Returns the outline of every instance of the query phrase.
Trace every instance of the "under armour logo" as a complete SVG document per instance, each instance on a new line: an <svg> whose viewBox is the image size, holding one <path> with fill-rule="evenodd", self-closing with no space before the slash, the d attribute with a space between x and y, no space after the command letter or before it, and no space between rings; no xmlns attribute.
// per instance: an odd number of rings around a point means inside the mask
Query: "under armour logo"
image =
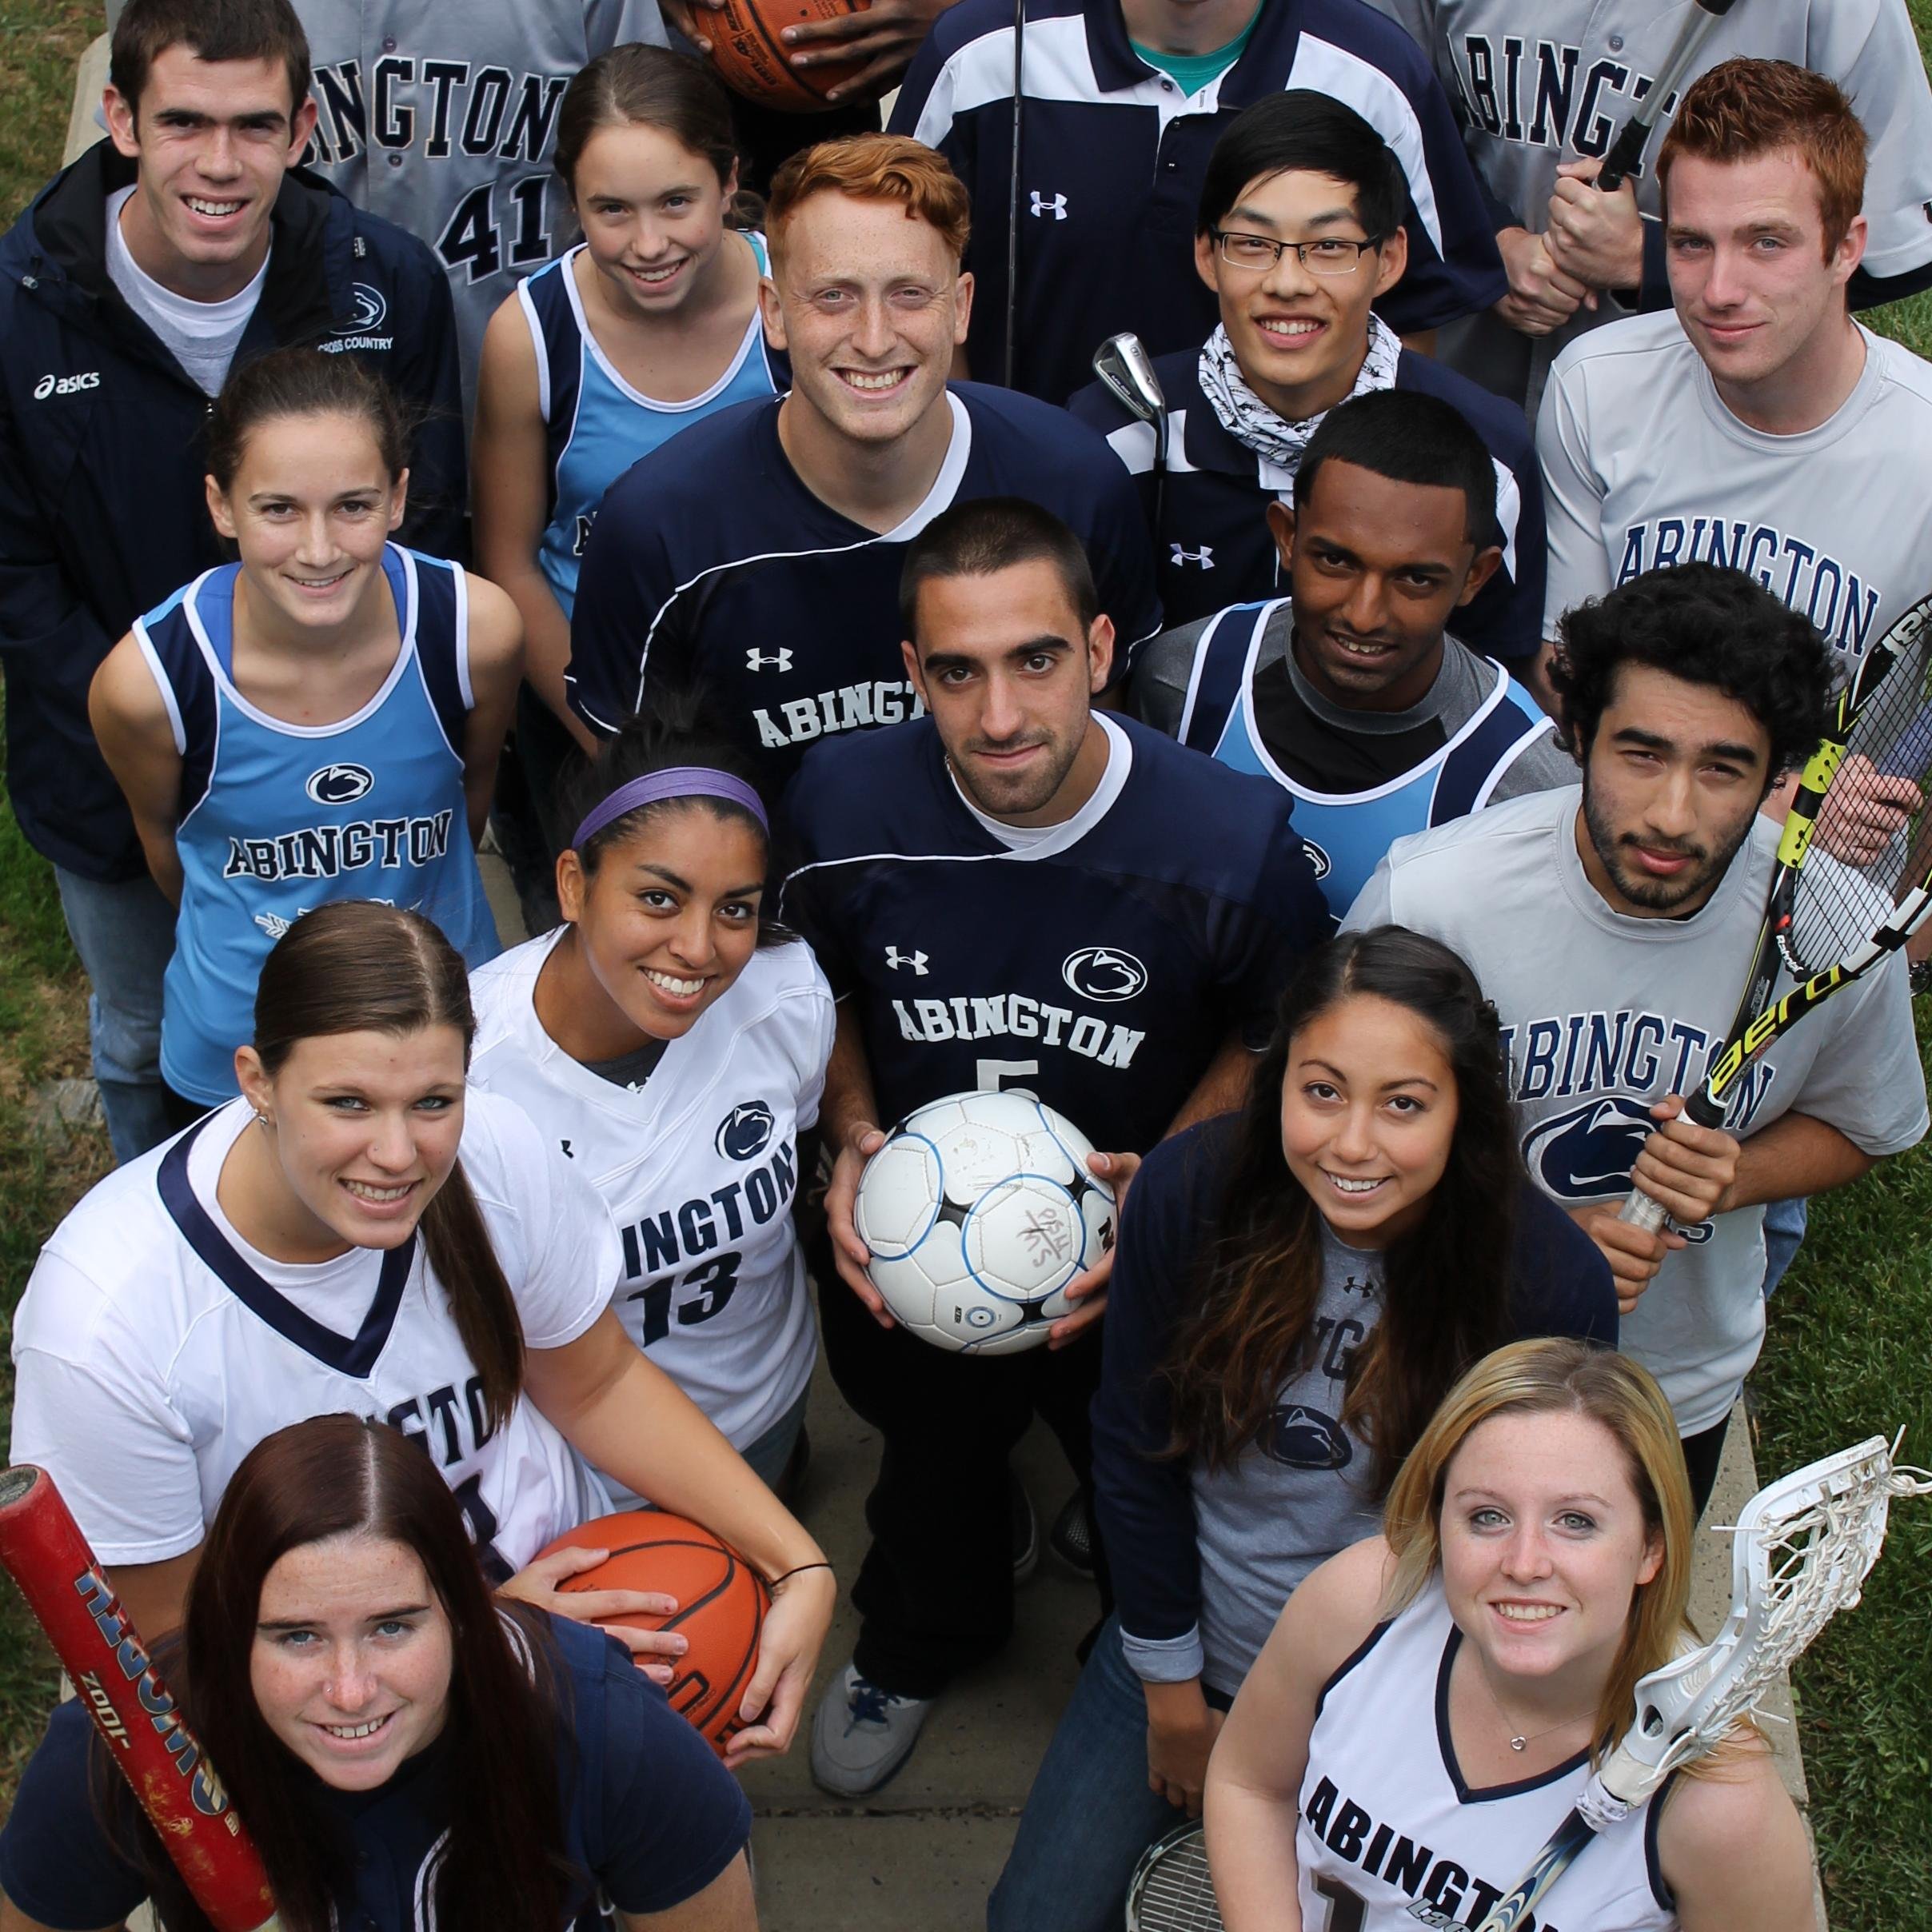
<svg viewBox="0 0 1932 1932"><path fill-rule="evenodd" d="M1172 561L1176 568L1189 563L1197 564L1204 571L1214 569L1211 546L1204 545L1198 551L1188 552L1180 543L1171 543Z"/></svg>
<svg viewBox="0 0 1932 1932"><path fill-rule="evenodd" d="M1030 212L1034 218L1041 218L1049 214L1058 222L1067 219L1067 198L1064 194L1056 194L1050 198L1044 197L1039 190L1030 191L1031 205Z"/></svg>
<svg viewBox="0 0 1932 1932"><path fill-rule="evenodd" d="M902 967L909 967L917 976L925 976L928 971L928 956L920 950L904 954L895 946L888 946L885 950L886 964L890 969L896 970Z"/></svg>
<svg viewBox="0 0 1932 1932"><path fill-rule="evenodd" d="M764 654L754 647L748 651L746 660L748 670L754 672L767 668L774 667L781 673L788 672L793 662L793 653L790 649L782 648L773 653Z"/></svg>

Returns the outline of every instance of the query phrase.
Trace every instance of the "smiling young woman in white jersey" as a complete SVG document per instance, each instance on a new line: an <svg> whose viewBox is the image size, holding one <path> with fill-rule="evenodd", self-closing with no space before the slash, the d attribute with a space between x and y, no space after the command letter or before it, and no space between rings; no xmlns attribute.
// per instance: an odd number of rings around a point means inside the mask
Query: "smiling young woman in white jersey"
<svg viewBox="0 0 1932 1932"><path fill-rule="evenodd" d="M526 625L529 686L543 704L520 705L519 744L539 821L549 812L571 732L587 752L595 742L567 706L564 689L581 557L606 489L635 462L712 412L789 387L783 360L767 347L759 317L758 286L768 262L763 235L749 230L759 203L740 195L730 98L705 62L663 47L633 42L599 55L575 76L559 107L555 166L577 218L583 239L525 281L495 313L484 336L472 469L479 567L511 593ZM552 853L569 828L545 828Z"/></svg>
<svg viewBox="0 0 1932 1932"><path fill-rule="evenodd" d="M833 1588L820 1551L676 1386L633 1348L609 1307L619 1242L601 1203L513 1104L465 1088L474 1024L462 960L420 915L359 900L325 906L300 920L272 950L259 978L253 1042L235 1055L243 1095L99 1184L48 1240L16 1315L13 1456L50 1469L138 1628L154 1636L175 1626L223 1489L253 1444L289 1423L341 1410L380 1418L417 1438L460 1502L486 1569L515 1593L565 1616L619 1616L665 1607L665 1599L629 1592L561 1593L556 1586L594 1559L577 1551L531 1563L546 1543L605 1506L585 1462L713 1529L778 1588L743 1708L764 1721L734 1740L734 1758L787 1744L832 1610ZM675 1650L675 1638L637 1631L629 1639L641 1654Z"/></svg>
<svg viewBox="0 0 1932 1932"><path fill-rule="evenodd" d="M179 1124L235 1095L234 1051L245 1039L257 973L274 940L303 914L333 899L374 898L423 912L473 964L493 956L498 943L474 856L520 672L521 626L507 597L457 565L404 549L388 540L405 513L408 425L396 397L349 357L293 347L249 363L224 385L207 427L207 508L240 561L206 573L138 621L95 674L89 710L102 750L128 799L151 873L180 912L165 982L160 1060Z"/></svg>
<svg viewBox="0 0 1932 1932"><path fill-rule="evenodd" d="M810 1144L835 1024L831 992L809 949L763 916L769 837L764 806L746 776L749 756L677 706L662 704L609 744L568 803L577 828L556 868L563 924L492 962L472 983L481 1026L473 1080L517 1102L604 1199L617 1222L621 1251L613 1306L633 1342L677 1381L768 1483L779 1484L799 1443L816 1340L792 1215L800 1180L814 1165Z"/></svg>
<svg viewBox="0 0 1932 1932"><path fill-rule="evenodd" d="M1653 1378L1628 1359L1571 1340L1512 1343L1475 1365L1447 1397L1391 1488L1382 1535L1352 1546L1314 1571L1292 1595L1235 1700L1208 1770L1205 1811L1210 1867L1229 1932L1413 1932L1416 1925L1479 1925L1571 1810L1592 1769L1632 1720L1636 1682L1671 1659L1685 1639L1694 1516L1672 1413ZM1603 1832L1551 1891L1533 1921L1546 1932L1810 1932L1814 1922L1810 1848L1762 1736L1743 1726L1713 1753L1673 1777L1649 1803Z"/></svg>

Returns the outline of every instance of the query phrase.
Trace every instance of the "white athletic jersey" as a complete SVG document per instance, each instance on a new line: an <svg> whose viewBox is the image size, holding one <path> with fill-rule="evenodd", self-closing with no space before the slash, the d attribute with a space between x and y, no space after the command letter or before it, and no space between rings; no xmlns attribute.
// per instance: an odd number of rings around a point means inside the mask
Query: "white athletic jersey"
<svg viewBox="0 0 1932 1932"><path fill-rule="evenodd" d="M1438 1576L1412 1604L1373 1633L1324 1686L1311 1734L1295 1838L1302 1925L1315 1932L1417 1932L1418 1926L1475 1926L1519 1877L1573 1806L1590 1774L1585 1752L1534 1778L1471 1789L1464 1781L1447 1726L1447 1696L1451 1667L1463 1639L1451 1619ZM1662 1932L1679 1924L1656 1862L1655 1833L1665 1799L1662 1796L1595 1838L1526 1926L1541 1932Z"/></svg>
<svg viewBox="0 0 1932 1932"><path fill-rule="evenodd" d="M384 1419L419 1440L457 1497L488 1568L507 1575L553 1538L606 1507L601 1491L560 1432L526 1400L494 1434L487 1431L477 1379L418 1238L388 1253L359 1248L321 1265L273 1261L242 1239L219 1206L215 1188L226 1155L252 1120L241 1098L101 1181L62 1222L44 1247L14 1319L12 1459L49 1467L98 1558L109 1565L155 1563L198 1546L234 1468L266 1435L308 1417L345 1411ZM601 1205L514 1106L474 1092L467 1097L461 1156L532 1350L561 1347L585 1332L609 1304L617 1236Z"/></svg>
<svg viewBox="0 0 1932 1932"><path fill-rule="evenodd" d="M448 0L294 0L309 44L319 119L305 159L357 204L393 222L431 247L449 277L461 345L466 409L473 403L482 333L491 314L521 280L557 253L575 230L567 196L552 166L558 111L568 83L592 58L625 42L667 42L657 0L490 0L458 6Z"/></svg>
<svg viewBox="0 0 1932 1932"><path fill-rule="evenodd" d="M1370 0L1404 26L1430 55L1441 83L1459 108L1466 148L1502 219L1543 232L1559 163L1603 155L1650 88L1690 10L1684 0ZM1904 0L1746 0L1717 22L1693 65L1692 79L1736 55L1785 60L1833 78L1850 97L1870 142L1865 203L1871 238L1853 295L1860 305L1892 298L1883 287L1865 288L1865 278L1914 277L1932 263L1932 94ZM1612 302L1579 312L1551 338L1514 338L1534 364L1623 312ZM1674 99L1651 135L1634 185L1641 210L1655 222L1660 212L1653 164L1677 105ZM1512 333L1493 317L1484 320L1497 338ZM1486 365L1479 357L1464 372L1480 377ZM1654 231L1649 254L1655 275L1659 260Z"/></svg>
<svg viewBox="0 0 1932 1932"><path fill-rule="evenodd" d="M611 1258L613 1305L633 1340L689 1395L738 1448L753 1443L779 1420L808 1384L816 1355L816 1335L791 1209L799 1178L796 1136L815 1125L835 1024L831 990L803 942L762 949L685 1036L673 1041L640 1090L620 1086L573 1060L545 1033L533 1004L538 970L566 928L561 928L506 952L472 976L478 1032L470 1074L473 1083L515 1100L605 1200L618 1226L621 1252Z"/></svg>
<svg viewBox="0 0 1932 1932"><path fill-rule="evenodd" d="M1689 918L1635 917L1613 912L1587 877L1576 845L1579 786L1531 794L1396 841L1342 923L1349 930L1394 922L1439 938L1463 956L1501 1016L1522 1148L1532 1181L1566 1208L1627 1195L1633 1160L1653 1127L1648 1109L1667 1094L1690 1092L1724 1037L1742 988L1772 872L1778 827L1761 816L1710 900ZM1874 1157L1897 1152L1919 1140L1927 1127L1925 1082L1913 1034L1905 961L1900 956L1820 1007L1737 1082L1726 1120L1730 1131L1743 1139L1793 1110L1823 1120ZM1656 1375L1687 1436L1722 1422L1758 1354L1764 1332L1762 1207L1738 1208L1687 1231L1690 1244L1671 1254L1620 1330L1622 1349Z"/></svg>
<svg viewBox="0 0 1932 1932"><path fill-rule="evenodd" d="M1740 567L1812 621L1841 652L1859 656L1927 589L1932 548L1932 364L1862 328L1866 365L1850 396L1822 425L1797 435L1769 435L1742 424L1721 401L1710 373L1671 311L1626 320L1573 342L1554 365L1537 425L1549 539L1545 634L1552 637L1560 613L1651 568L1699 560Z"/></svg>

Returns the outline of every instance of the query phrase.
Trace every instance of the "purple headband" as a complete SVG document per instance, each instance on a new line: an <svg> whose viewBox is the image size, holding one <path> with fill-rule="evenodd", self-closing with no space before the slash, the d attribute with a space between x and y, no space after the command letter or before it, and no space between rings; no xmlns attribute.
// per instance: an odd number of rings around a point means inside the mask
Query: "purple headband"
<svg viewBox="0 0 1932 1932"><path fill-rule="evenodd" d="M589 840L617 819L640 807L673 799L700 796L720 797L740 806L752 814L769 837L769 824L765 809L756 791L741 779L710 767L679 767L668 768L629 781L609 795L586 816L577 829L571 844L580 852Z"/></svg>

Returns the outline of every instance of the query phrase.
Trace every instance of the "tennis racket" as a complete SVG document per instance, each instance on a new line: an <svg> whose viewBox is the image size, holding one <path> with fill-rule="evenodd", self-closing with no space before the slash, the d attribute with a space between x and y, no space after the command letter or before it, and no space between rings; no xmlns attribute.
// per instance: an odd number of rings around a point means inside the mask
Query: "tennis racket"
<svg viewBox="0 0 1932 1932"><path fill-rule="evenodd" d="M1180 1824L1148 1849L1139 1862L1130 1884L1125 1914L1126 1932L1225 1932L1209 1873L1203 1827L1198 1820Z"/></svg>
<svg viewBox="0 0 1932 1932"><path fill-rule="evenodd" d="M1932 642L1932 596L1908 609L1870 652L1834 700L1820 745L1805 768L1780 836L1774 875L1746 984L1730 1029L1684 1108L1684 1116L1701 1127L1722 1128L1731 1088L1772 1044L1837 992L1880 967L1932 913L1932 691L1928 691L1928 657ZM1638 1188L1625 1203L1619 1218L1656 1232L1668 1218L1666 1209ZM1781 968L1797 983L1780 998L1772 998Z"/></svg>
<svg viewBox="0 0 1932 1932"><path fill-rule="evenodd" d="M1677 1768L1713 1750L1838 1611L1855 1605L1882 1546L1891 1500L1932 1491L1924 1471L1895 1467L1892 1446L1877 1436L1770 1484L1748 1503L1734 1530L1731 1610L1714 1641L1646 1675L1636 1687L1635 1721L1516 1885L1482 1921L1476 1932L1510 1932L1522 1926L1564 1871L1596 1837L1650 1798Z"/></svg>

